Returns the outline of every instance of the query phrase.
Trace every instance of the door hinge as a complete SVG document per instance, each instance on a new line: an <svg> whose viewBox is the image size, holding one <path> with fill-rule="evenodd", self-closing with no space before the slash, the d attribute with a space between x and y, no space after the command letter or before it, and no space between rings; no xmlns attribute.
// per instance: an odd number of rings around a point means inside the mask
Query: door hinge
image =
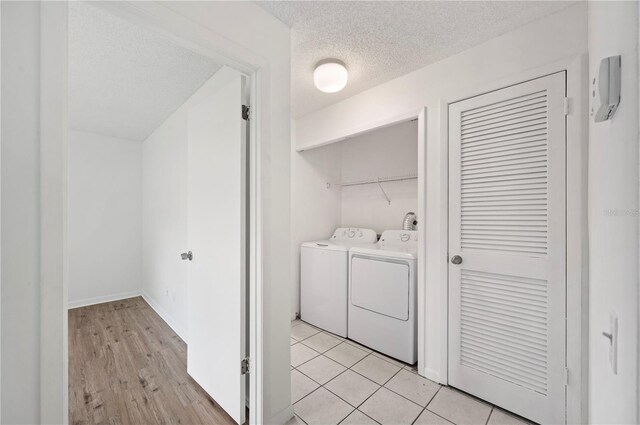
<svg viewBox="0 0 640 425"><path fill-rule="evenodd" d="M249 120L250 118L250 110L249 106L245 105L242 105L242 119L245 120Z"/></svg>
<svg viewBox="0 0 640 425"><path fill-rule="evenodd" d="M249 373L249 358L243 358L241 362L241 374L244 375Z"/></svg>
<svg viewBox="0 0 640 425"><path fill-rule="evenodd" d="M564 385L567 386L569 385L569 368L567 367L565 367L564 372Z"/></svg>
<svg viewBox="0 0 640 425"><path fill-rule="evenodd" d="M566 97L564 99L563 110L564 108L564 114L565 116L570 114L570 99Z"/></svg>

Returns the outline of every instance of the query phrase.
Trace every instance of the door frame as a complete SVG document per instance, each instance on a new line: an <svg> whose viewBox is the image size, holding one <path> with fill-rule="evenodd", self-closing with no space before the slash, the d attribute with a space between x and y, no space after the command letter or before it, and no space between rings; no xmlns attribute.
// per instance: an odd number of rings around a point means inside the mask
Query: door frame
<svg viewBox="0 0 640 425"><path fill-rule="evenodd" d="M439 119L440 133L438 138L427 138L427 146L433 143L438 155L425 155L426 169L438 170L429 174L437 180L428 184L425 204L437 207L437 219L421 229L422 240L429 233L435 243L425 248L427 265L431 264L435 267L426 267L424 282L433 282L438 288L440 308L437 319L441 323L440 334L436 337L440 342L440 369L433 372L433 378L444 384L448 384L448 293L449 289L448 266L448 218L449 212L448 161L449 155L448 112L449 104L557 72L566 71L567 80L566 87L569 110L566 120L566 144L567 154L566 173L567 197L566 201L567 221L567 270L566 283L567 287L566 322L568 382L566 392L566 423L586 423L588 418L588 247L587 210L588 108L588 58L587 53L572 57L472 89L459 89L439 101Z"/></svg>
<svg viewBox="0 0 640 425"><path fill-rule="evenodd" d="M40 362L41 366L40 393L41 421L49 423L68 423L68 354L67 293L68 289L67 206L68 98L68 8L65 2L41 2L41 65L41 105L40 109L41 135L41 258L41 337ZM129 1L103 2L99 6L138 25L161 31L173 41L195 52L209 57L246 75L250 81L251 116L249 130L249 182L249 276L248 281L249 303L248 316L251 353L250 372L249 423L263 423L263 362L264 356L263 333L262 217L263 213L263 186L260 178L265 160L260 143L268 137L268 125L263 120L263 111L268 111L269 89L269 61L227 38L204 27L156 2Z"/></svg>

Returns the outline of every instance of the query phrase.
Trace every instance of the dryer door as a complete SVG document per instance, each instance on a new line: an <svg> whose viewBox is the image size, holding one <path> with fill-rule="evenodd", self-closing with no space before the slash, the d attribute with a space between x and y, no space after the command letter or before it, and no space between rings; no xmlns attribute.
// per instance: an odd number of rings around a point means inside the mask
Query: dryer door
<svg viewBox="0 0 640 425"><path fill-rule="evenodd" d="M362 256L354 254L351 259L351 285L350 302L355 306L399 320L406 321L409 317L409 286L410 272L409 265L406 261L375 257Z"/></svg>

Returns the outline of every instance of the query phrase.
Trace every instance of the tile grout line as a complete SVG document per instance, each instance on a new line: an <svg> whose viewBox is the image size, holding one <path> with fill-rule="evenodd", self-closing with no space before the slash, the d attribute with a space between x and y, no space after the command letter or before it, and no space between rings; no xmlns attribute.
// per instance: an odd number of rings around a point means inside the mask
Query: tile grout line
<svg viewBox="0 0 640 425"><path fill-rule="evenodd" d="M452 423L450 424L456 425L453 421L442 416L434 412L427 408L425 408L425 410L438 417L446 421Z"/></svg>
<svg viewBox="0 0 640 425"><path fill-rule="evenodd" d="M393 378L401 372L405 368L401 368L391 377L364 401L360 405L360 406L366 402L370 398L375 394L382 388L383 388L418 406L421 408L420 412L412 422L412 424L417 420L424 411L433 398L439 391L441 387L439 383L439 389L434 393L434 395L424 407L418 404L404 396L387 387L386 388L386 384L390 382ZM385 359L380 359L383 360Z"/></svg>
<svg viewBox="0 0 640 425"><path fill-rule="evenodd" d="M294 367L294 369L299 369L297 368L313 360L322 355L323 354L318 353L318 354L310 359L305 361L297 366L290 365Z"/></svg>
<svg viewBox="0 0 640 425"><path fill-rule="evenodd" d="M402 368L399 370L390 377L384 384L380 385L378 384L380 386L377 389L357 406L356 409L360 411L359 408L361 406L365 403L378 392L380 391L380 389L384 387L385 388L387 388L383 386L392 379L393 379L393 377L399 373ZM365 375L361 375L356 371L352 371L355 373L359 375L364 377L364 376ZM365 412L361 412L366 415L365 416L369 417ZM361 361L365 359L365 358L369 356L367 356L361 360ZM366 377L365 377L367 379L370 379ZM377 382L375 382L376 384L378 383ZM372 355L371 352L370 355Z"/></svg>
<svg viewBox="0 0 640 425"><path fill-rule="evenodd" d="M328 389L325 385L331 382L337 378L351 369L345 367L345 370L341 372L333 378L331 379L324 385L315 380L301 371L297 371L311 380L315 383L319 385L319 387L315 389L311 392L309 394L316 391L320 386L343 401L356 409L362 404L355 406L343 398L339 395L335 393L329 388ZM362 375L358 374L360 376L370 381L379 386L377 383ZM353 372L357 374L354 370ZM304 398L307 396L303 397Z"/></svg>
<svg viewBox="0 0 640 425"><path fill-rule="evenodd" d="M411 425L414 425L416 422L424 412L426 409L426 407L424 407L420 412L416 418L411 422Z"/></svg>
<svg viewBox="0 0 640 425"><path fill-rule="evenodd" d="M323 388L347 404L348 406L353 407L353 410L344 418L339 422L344 421L347 417L353 413L353 411L357 410L357 407L355 407L350 403L346 400L345 400L337 394L336 394L324 385L315 380L301 371L296 369L300 373L315 383L319 385L319 387L315 389L294 403L294 405L303 399L315 392L320 388ZM346 372L351 369L345 367L345 369L333 378L328 381L327 384ZM369 378L364 377L367 379Z"/></svg>
<svg viewBox="0 0 640 425"><path fill-rule="evenodd" d="M382 384L380 384L377 382L357 371L352 369L353 368L348 368L353 372L373 382L379 386L381 387L383 386L397 374L401 369L397 371L386 381ZM366 356L352 366L353 367L365 360L365 359L370 356L374 354L370 353L370 354ZM375 356L374 356L374 357L378 358Z"/></svg>
<svg viewBox="0 0 640 425"><path fill-rule="evenodd" d="M290 338L295 339L293 340L298 341L295 343L301 343L306 340L316 335L323 331L319 331L315 333L304 338L300 339L298 339L290 335Z"/></svg>
<svg viewBox="0 0 640 425"><path fill-rule="evenodd" d="M294 412L294 417L298 418L303 424L308 425L306 421L305 421L299 416Z"/></svg>
<svg viewBox="0 0 640 425"><path fill-rule="evenodd" d="M302 371L296 369L297 371L317 384L321 386L323 386L327 384L322 384L306 374ZM332 381L336 378L344 373L348 370L350 369L346 368L345 369L345 370L339 373L339 374L332 378L328 381L326 382L328 383ZM328 389L327 389L327 390L331 391Z"/></svg>
<svg viewBox="0 0 640 425"><path fill-rule="evenodd" d="M316 358L321 355L324 355L321 353L319 353L315 350L299 341L298 343L302 344L304 347L308 348L312 351L317 354L317 355L308 360L305 361L297 366L290 365L293 366L295 370L296 369L306 363ZM295 345L297 344L292 344Z"/></svg>
<svg viewBox="0 0 640 425"><path fill-rule="evenodd" d="M344 402L350 407L353 409L342 419L341 419L339 423L343 422L344 420L356 410L357 410L357 407L353 407L353 405L348 402L340 397L340 396L334 393L329 389L315 381L314 382L318 383L319 387L315 389L305 396L301 398L298 402L294 403L295 404L307 397L321 388L324 389ZM313 380L313 379L309 377L309 379ZM295 407L294 409L294 415L295 413Z"/></svg>
<svg viewBox="0 0 640 425"><path fill-rule="evenodd" d="M319 353L324 355L327 352L338 346L342 344L341 342L333 346L321 353ZM300 342L300 343L313 350L317 352L317 350L310 346L304 343L304 341L306 341L312 337L309 337L303 341ZM311 336L313 337L314 336L316 335Z"/></svg>
<svg viewBox="0 0 640 425"><path fill-rule="evenodd" d="M379 425L381 425L380 422L377 421L368 415L357 408L348 415L343 420L338 423L338 425L342 424L347 418L355 412L357 411L358 412L370 419L374 422Z"/></svg>
<svg viewBox="0 0 640 425"><path fill-rule="evenodd" d="M354 412L358 408L355 408L349 403L345 400L341 398L336 394L332 392L327 388L320 384L316 381L306 375L304 376L306 376L313 381L319 385L319 387L310 392L294 403L293 404L294 406L301 401L317 391L322 388L329 392L344 402L350 407L353 409L342 419L341 419L339 423L343 422L346 418ZM299 417L295 412L295 406L294 409L294 415ZM304 375L301 371L300 373ZM304 420L302 421L306 424Z"/></svg>
<svg viewBox="0 0 640 425"><path fill-rule="evenodd" d="M390 388L386 387L386 384L382 386L382 387L391 392L397 395L414 404L418 406L422 409L426 409L426 404L424 407L421 405L403 395L397 392ZM439 392L439 388L434 394L434 397L437 392ZM390 378L393 379L393 378L394 377Z"/></svg>
<svg viewBox="0 0 640 425"><path fill-rule="evenodd" d="M494 407L492 404L491 409L486 421L485 420L485 425L487 425L488 424L495 409L495 405Z"/></svg>
<svg viewBox="0 0 640 425"><path fill-rule="evenodd" d="M449 422L451 422L446 419L441 417L441 416L434 413L427 409L429 405L440 391L442 387L442 385L438 383L438 388L434 394L429 400L418 416L416 417L412 423L412 425L416 424L415 423L418 419L425 411L429 411L429 412L434 414L439 417Z"/></svg>

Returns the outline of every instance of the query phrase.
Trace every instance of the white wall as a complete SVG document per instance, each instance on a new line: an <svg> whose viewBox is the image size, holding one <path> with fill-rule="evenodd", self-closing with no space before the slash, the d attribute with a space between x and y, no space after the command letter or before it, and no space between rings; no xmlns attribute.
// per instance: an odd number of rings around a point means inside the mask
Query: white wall
<svg viewBox="0 0 640 425"><path fill-rule="evenodd" d="M339 143L341 149L342 181L347 182L373 179L379 177L388 177L417 174L418 159L418 121L409 121L351 138ZM391 200L390 206L376 184L343 187L341 197L341 223L343 227L362 227L374 229L379 234L388 229L401 229L405 214L410 211L417 212L417 180L407 180L407 181L383 183L383 188Z"/></svg>
<svg viewBox="0 0 640 425"><path fill-rule="evenodd" d="M142 191L143 195L142 210L142 283L143 294L147 300L185 341L188 341L187 318L187 263L181 260L180 254L189 250L187 235L187 182L188 170L187 145L188 133L187 124L189 109L218 90L221 85L234 75L234 71L225 67L215 74L142 143Z"/></svg>
<svg viewBox="0 0 640 425"><path fill-rule="evenodd" d="M40 241L39 124L39 22L40 8L37 3L2 2L1 7L1 65L1 159L0 170L2 203L1 210L1 315L1 367L0 371L2 416L0 422L15 424L40 424L40 331L39 312L40 306L39 245Z"/></svg>
<svg viewBox="0 0 640 425"><path fill-rule="evenodd" d="M591 79L595 76L599 61L607 56L622 55L622 94L620 106L612 120L600 123L589 122L589 227L590 325L589 422L596 424L638 423L638 321L638 141L638 2L590 2L589 7L589 66ZM608 354L609 342L601 333L609 331L609 312L615 312L619 319L618 374L613 374L609 366Z"/></svg>
<svg viewBox="0 0 640 425"><path fill-rule="evenodd" d="M476 93L479 89L490 90L500 88L503 80L570 57L574 57L587 51L587 3L580 3L463 52L378 86L301 118L296 121L295 145L297 149L306 149L348 136L370 128L418 113L422 108L427 107L427 144L426 148L427 168L425 179L425 196L428 207L428 217L418 217L425 226L425 252L429 253L419 264L420 274L426 284L424 297L426 318L424 330L425 339L423 371L428 377L446 383L446 347L442 346L446 338L446 285L446 263L441 262L446 254L447 236L439 224L446 220L447 209L445 188L441 185L443 171L439 164L446 163L446 151L441 150L441 103L443 99L451 101ZM293 200L293 215L297 214L299 204ZM314 205L305 205L308 210Z"/></svg>
<svg viewBox="0 0 640 425"><path fill-rule="evenodd" d="M87 132L71 131L69 135L68 190L69 308L139 295L142 282L141 276L142 194L142 142L117 138Z"/></svg>

